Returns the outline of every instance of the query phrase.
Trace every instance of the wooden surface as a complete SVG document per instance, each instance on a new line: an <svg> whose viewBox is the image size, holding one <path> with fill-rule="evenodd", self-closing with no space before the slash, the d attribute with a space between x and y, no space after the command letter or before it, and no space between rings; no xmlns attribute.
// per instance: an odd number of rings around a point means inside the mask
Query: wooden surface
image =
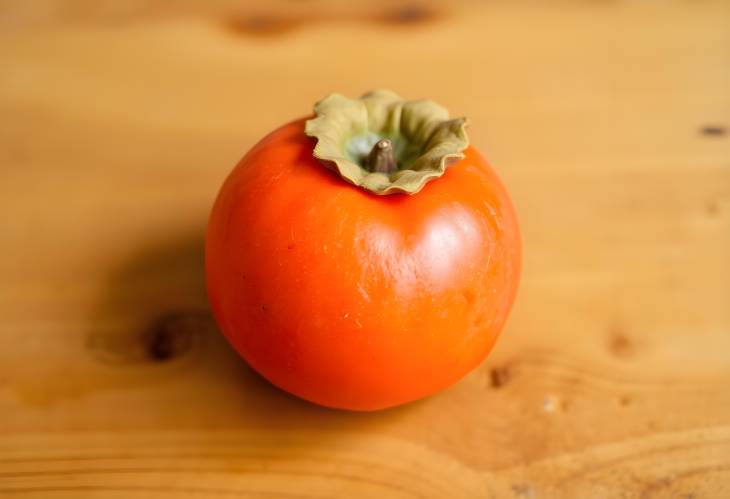
<svg viewBox="0 0 730 499"><path fill-rule="evenodd" d="M590 498L730 498L730 2L451 2L447 3L341 2L64 2L16 0L0 3L0 319L0 495L45 498ZM520 297L506 330L489 360L459 384L427 400L380 413L352 414L318 408L279 392L253 374L220 337L207 311L202 272L202 234L212 200L227 171L255 141L277 125L309 112L313 102L334 89L352 96L381 85L412 97L429 96L471 119L471 139L490 157L512 192L524 229L525 265Z"/></svg>

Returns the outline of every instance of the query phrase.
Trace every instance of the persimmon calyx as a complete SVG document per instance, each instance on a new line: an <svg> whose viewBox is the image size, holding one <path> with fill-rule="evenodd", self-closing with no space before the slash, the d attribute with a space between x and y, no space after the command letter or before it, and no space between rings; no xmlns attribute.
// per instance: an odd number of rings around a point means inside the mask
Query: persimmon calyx
<svg viewBox="0 0 730 499"><path fill-rule="evenodd" d="M338 94L332 94L316 104L314 109L316 116L305 123L305 134L317 140L313 153L324 165L338 173L342 179L375 194L382 195L398 193L414 194L420 191L426 183L442 176L447 168L464 157L463 152L469 145L466 129L467 118L450 119L446 109L430 100L406 101L390 90L374 90L357 99L350 99Z"/></svg>

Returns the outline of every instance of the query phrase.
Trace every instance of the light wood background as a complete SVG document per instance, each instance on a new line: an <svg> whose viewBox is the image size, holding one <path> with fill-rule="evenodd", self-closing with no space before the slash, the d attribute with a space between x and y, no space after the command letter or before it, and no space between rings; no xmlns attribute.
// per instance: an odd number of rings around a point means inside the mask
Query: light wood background
<svg viewBox="0 0 730 499"><path fill-rule="evenodd" d="M395 2L376 0L363 3L312 1L199 2L6 0L0 3L0 483L0 496L49 498L607 498L729 498L730 491L730 1ZM317 408L278 391L253 374L219 336L207 310L202 271L202 237L208 211L225 174L253 143L276 126L309 112L314 101L334 90L353 96L383 85L410 97L429 96L472 121L470 136L496 166L513 194L524 229L525 265L520 297L506 330L489 360L456 386L430 399L381 413L355 414Z"/></svg>

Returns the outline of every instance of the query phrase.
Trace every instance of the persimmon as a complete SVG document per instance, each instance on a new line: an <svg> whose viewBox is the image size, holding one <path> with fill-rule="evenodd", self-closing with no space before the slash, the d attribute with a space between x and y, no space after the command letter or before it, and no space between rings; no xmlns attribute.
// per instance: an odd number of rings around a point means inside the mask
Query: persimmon
<svg viewBox="0 0 730 499"><path fill-rule="evenodd" d="M464 119L449 120L447 111L430 101L404 101L390 91L376 91L354 100L334 94L315 105L316 118L294 120L269 134L247 153L224 182L211 213L206 238L206 279L211 307L221 331L250 366L276 386L302 398L329 407L356 410L376 410L419 399L450 386L476 367L488 354L505 323L517 291L521 258L521 245L516 214L505 187L482 155L468 143Z"/></svg>

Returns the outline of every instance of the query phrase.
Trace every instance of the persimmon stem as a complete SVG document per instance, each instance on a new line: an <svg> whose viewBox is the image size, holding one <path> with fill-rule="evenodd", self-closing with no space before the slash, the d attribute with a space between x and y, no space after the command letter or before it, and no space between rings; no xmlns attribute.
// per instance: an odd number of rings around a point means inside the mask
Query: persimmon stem
<svg viewBox="0 0 730 499"><path fill-rule="evenodd" d="M373 147L366 160L366 166L371 172L390 173L398 169L393 147L392 143L390 139L380 139Z"/></svg>

